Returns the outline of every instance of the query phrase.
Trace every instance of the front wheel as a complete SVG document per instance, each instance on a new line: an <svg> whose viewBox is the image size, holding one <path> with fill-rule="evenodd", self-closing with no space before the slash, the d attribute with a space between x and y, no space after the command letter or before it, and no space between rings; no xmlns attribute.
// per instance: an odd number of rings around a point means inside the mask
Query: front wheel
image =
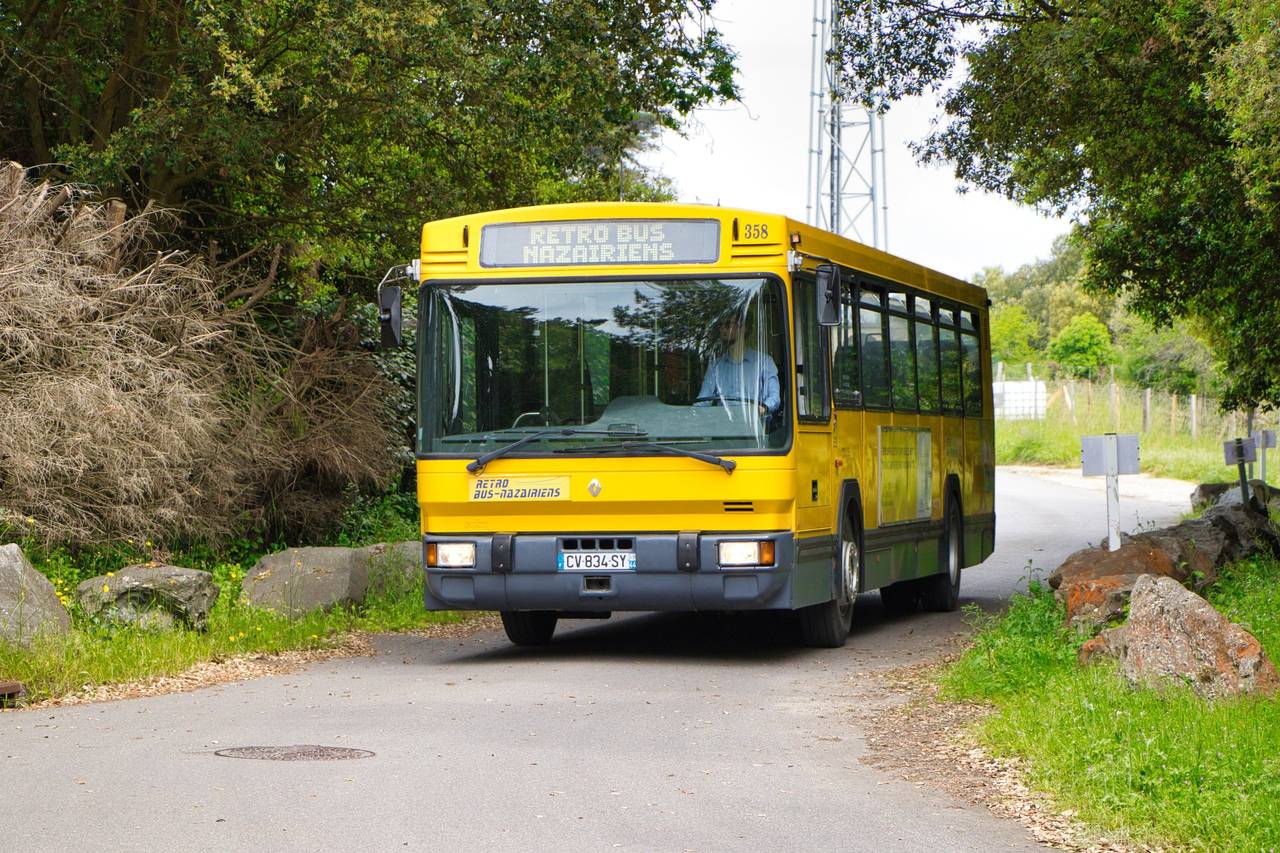
<svg viewBox="0 0 1280 853"><path fill-rule="evenodd" d="M554 611L502 611L500 614L505 631L510 641L517 646L541 646L549 643L555 630L558 618Z"/></svg>
<svg viewBox="0 0 1280 853"><path fill-rule="evenodd" d="M839 648L845 645L852 626L853 612L858 590L860 571L860 554L857 542L847 539L841 542L840 564L842 573L840 587L832 600L799 610L802 638L805 645L818 648Z"/></svg>

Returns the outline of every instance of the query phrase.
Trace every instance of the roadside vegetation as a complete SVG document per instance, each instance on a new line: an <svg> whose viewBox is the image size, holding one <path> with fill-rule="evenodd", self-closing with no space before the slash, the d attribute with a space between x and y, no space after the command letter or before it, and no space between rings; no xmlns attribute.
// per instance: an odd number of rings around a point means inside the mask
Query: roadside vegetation
<svg viewBox="0 0 1280 853"><path fill-rule="evenodd" d="M1075 655L1086 637L1069 634L1063 627L1064 613L1048 588L1033 580L1026 595L1016 596L1005 613L992 617L973 611L981 627L970 650L943 673L944 698L989 703L995 711L977 724L977 737L995 755L1022 759L1028 783L1050 794L1060 808L1074 810L1082 821L1140 842L1205 850L1277 848L1280 837L1280 698L1250 698L1211 702L1198 697L1188 689L1135 690L1106 662L1080 668ZM1280 560L1256 558L1231 566L1207 595L1216 608L1254 633L1273 660L1280 654Z"/></svg>
<svg viewBox="0 0 1280 853"><path fill-rule="evenodd" d="M73 550L65 546L45 548L33 538L19 540L33 565L50 579L72 617L73 631L61 637L38 637L28 648L0 642L0 676L24 683L26 704L64 696L90 687L179 674L196 664L254 654L334 648L354 631L384 632L403 631L466 618L464 614L426 612L423 607L423 581L419 572L411 579L395 571L382 574L360 606L313 612L296 619L240 602L241 581L259 557L285 546L241 538L216 551L196 544L169 552L146 540L114 546ZM152 560L210 571L221 591L204 631L185 628L153 629L103 622L86 616L78 606L73 592L81 581ZM375 543L414 540L418 535L416 508L401 495L360 500L346 514L330 544L357 547Z"/></svg>

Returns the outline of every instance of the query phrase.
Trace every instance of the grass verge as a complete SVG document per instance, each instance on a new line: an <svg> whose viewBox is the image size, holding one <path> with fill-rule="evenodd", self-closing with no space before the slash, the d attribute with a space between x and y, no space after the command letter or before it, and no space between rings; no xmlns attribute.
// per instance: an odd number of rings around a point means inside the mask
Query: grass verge
<svg viewBox="0 0 1280 853"><path fill-rule="evenodd" d="M49 578L72 616L73 631L61 637L40 637L28 648L0 642L0 679L20 680L26 689L28 704L64 696L90 687L179 674L198 663L224 660L249 654L332 648L352 631L393 632L464 620L464 614L424 611L422 575L384 567L361 605L293 618L240 603L240 592L245 570L263 554L285 546L242 539L216 551L198 544L163 552L149 542L123 542L91 549L73 550L62 546L44 547L33 541L20 542L34 566ZM209 616L207 631L183 629L149 630L94 621L78 610L73 593L78 582L152 559L212 572L221 592ZM376 542L413 540L418 537L413 498L393 495L356 502L334 538L334 544L356 547Z"/></svg>
<svg viewBox="0 0 1280 853"><path fill-rule="evenodd" d="M1074 661L1082 638L1063 631L1063 614L1049 589L1033 582L1028 595L1016 597L1004 615L977 618L980 624L973 647L943 674L942 695L949 699L990 703L996 710L978 724L978 738L994 755L1022 758L1029 783L1050 794L1061 808L1074 810L1083 821L1141 842L1200 850L1280 848L1280 699L1249 698L1208 703L1186 689L1134 690L1108 664L1080 668ZM1219 609L1252 630L1273 657L1280 648L1280 562L1256 558L1231 567L1209 597Z"/></svg>
<svg viewBox="0 0 1280 853"><path fill-rule="evenodd" d="M1087 434L1097 434L1113 431L1112 427L1101 424L1091 425L1075 425L1067 421L1051 419L1040 421L998 421L995 431L997 464L1031 464L1078 467L1080 463L1080 436ZM1166 432L1151 432L1141 437L1142 470L1153 475L1197 482L1225 482L1233 479L1233 470L1223 465L1221 441L1215 436L1202 435L1194 441L1186 434L1171 435Z"/></svg>

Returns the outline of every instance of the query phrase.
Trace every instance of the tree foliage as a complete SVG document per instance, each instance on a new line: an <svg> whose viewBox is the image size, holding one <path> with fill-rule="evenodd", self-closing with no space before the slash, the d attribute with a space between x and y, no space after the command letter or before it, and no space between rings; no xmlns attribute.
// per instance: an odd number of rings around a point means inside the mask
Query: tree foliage
<svg viewBox="0 0 1280 853"><path fill-rule="evenodd" d="M1113 362L1114 354L1110 334L1106 326L1094 315L1086 313L1075 316L1058 334L1050 344L1048 354L1064 372L1074 376L1094 376L1100 368Z"/></svg>
<svg viewBox="0 0 1280 853"><path fill-rule="evenodd" d="M924 160L949 162L964 182L1027 203L1080 215L1086 282L1095 289L1126 296L1129 306L1161 324L1192 315L1204 325L1228 371L1227 405L1280 404L1280 337L1280 220L1277 216L1277 60L1274 0L1085 0L1067 5L1045 0L847 0L848 15L836 42L844 67L850 71L849 96L880 107L903 95L940 90L945 119L916 149ZM962 59L967 72L957 83L949 76Z"/></svg>
<svg viewBox="0 0 1280 853"><path fill-rule="evenodd" d="M471 210L587 195L628 183L607 178L623 170L626 152L643 133L642 119L668 125L703 101L734 96L732 53L706 19L713 0L471 0L383 3L366 0L205 0L196 4L166 0L26 0L0 6L0 151L27 164L45 164L53 176L91 185L140 209L149 202L182 210L190 239L215 238L236 252L261 243L282 243L289 268L312 277L369 276L413 253L422 220Z"/></svg>
<svg viewBox="0 0 1280 853"><path fill-rule="evenodd" d="M1014 365L1023 364L1036 360L1036 353L1031 344L1031 340L1036 331L1036 323L1021 304L993 306L990 323L990 343L992 360Z"/></svg>

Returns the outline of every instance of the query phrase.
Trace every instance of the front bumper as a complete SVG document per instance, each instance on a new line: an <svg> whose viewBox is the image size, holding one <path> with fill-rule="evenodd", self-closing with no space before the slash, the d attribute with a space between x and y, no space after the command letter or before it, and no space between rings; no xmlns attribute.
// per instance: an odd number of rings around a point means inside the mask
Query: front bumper
<svg viewBox="0 0 1280 853"><path fill-rule="evenodd" d="M425 603L428 610L547 610L588 612L788 609L793 606L792 586L795 561L795 542L791 532L729 533L567 533L500 536L424 536L424 547L431 542L467 541L476 543L476 565L470 569L426 569ZM635 571L558 571L557 558L564 540L585 538L631 539L637 560ZM775 561L772 567L720 568L717 549L721 540L766 540L775 542Z"/></svg>

